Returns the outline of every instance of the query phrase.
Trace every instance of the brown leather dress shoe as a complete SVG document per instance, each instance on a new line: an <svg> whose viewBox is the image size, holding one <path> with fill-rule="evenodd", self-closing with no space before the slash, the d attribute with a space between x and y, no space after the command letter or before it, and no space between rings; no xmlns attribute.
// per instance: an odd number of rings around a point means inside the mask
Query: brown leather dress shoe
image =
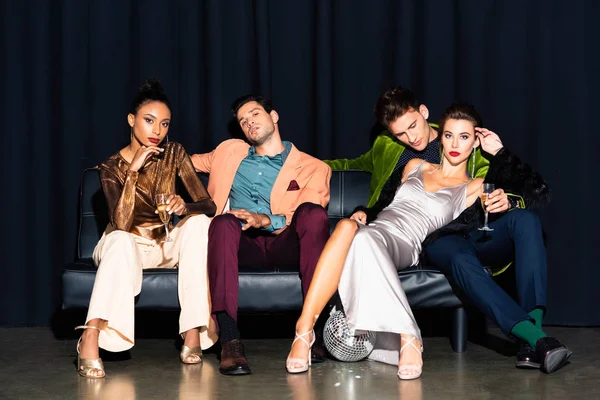
<svg viewBox="0 0 600 400"><path fill-rule="evenodd" d="M251 374L251 370L248 364L248 361L245 355L244 347L240 340L235 339L223 345L222 344L221 358L219 372L225 375L244 375Z"/></svg>

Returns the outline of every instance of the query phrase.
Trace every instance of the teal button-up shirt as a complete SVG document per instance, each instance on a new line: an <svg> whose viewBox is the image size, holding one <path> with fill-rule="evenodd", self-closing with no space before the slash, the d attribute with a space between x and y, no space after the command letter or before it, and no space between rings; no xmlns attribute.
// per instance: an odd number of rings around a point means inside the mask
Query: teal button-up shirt
<svg viewBox="0 0 600 400"><path fill-rule="evenodd" d="M254 145L249 148L247 157L242 161L236 173L229 196L231 210L240 209L244 209L253 213L267 215L271 221L271 225L264 229L270 232L283 228L286 224L286 220L285 215L272 215L270 205L270 195L276 179L292 148L291 142L284 141L284 151L272 157L257 155Z"/></svg>

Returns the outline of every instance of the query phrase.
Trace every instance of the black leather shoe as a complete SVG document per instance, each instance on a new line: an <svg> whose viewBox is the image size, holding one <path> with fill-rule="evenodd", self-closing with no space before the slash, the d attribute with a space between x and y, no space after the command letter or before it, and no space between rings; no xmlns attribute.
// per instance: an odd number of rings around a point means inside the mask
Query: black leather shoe
<svg viewBox="0 0 600 400"><path fill-rule="evenodd" d="M554 338L550 337L539 338L536 344L535 350L540 362L540 370L545 373L549 374L557 370L566 365L568 360L572 353L562 344Z"/></svg>
<svg viewBox="0 0 600 400"><path fill-rule="evenodd" d="M535 351L528 343L523 343L525 344L521 344L519 352L517 354L517 358L515 366L518 368L531 369L540 369L540 364L539 359Z"/></svg>
<svg viewBox="0 0 600 400"><path fill-rule="evenodd" d="M245 355L244 347L240 340L235 339L223 345L222 344L221 359L219 373L226 375L244 375L251 374L251 369L249 368L248 361Z"/></svg>

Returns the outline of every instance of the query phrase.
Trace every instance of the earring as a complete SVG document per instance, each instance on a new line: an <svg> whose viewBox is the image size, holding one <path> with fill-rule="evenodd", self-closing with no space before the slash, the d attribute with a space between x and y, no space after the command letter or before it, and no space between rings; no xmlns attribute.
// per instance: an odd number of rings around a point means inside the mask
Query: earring
<svg viewBox="0 0 600 400"><path fill-rule="evenodd" d="M473 149L471 159L471 179L474 179L475 173L475 165L476 151L476 147L473 147Z"/></svg>
<svg viewBox="0 0 600 400"><path fill-rule="evenodd" d="M169 139L167 134L165 138L166 143L169 143Z"/></svg>

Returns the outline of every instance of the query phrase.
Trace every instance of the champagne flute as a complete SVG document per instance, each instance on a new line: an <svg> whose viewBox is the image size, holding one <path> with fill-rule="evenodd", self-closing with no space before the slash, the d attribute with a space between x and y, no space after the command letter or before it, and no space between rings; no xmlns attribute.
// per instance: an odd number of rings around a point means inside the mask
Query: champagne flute
<svg viewBox="0 0 600 400"><path fill-rule="evenodd" d="M170 242L173 240L171 239L168 227L171 217L171 216L167 210L168 205L167 201L170 195L168 194L157 194L155 198L157 210L160 218L165 227L166 233L166 237L163 242Z"/></svg>
<svg viewBox="0 0 600 400"><path fill-rule="evenodd" d="M495 189L494 184L490 183L483 183L483 188L482 192L480 196L481 200L481 203L485 213L484 221L484 225L478 229L482 231L492 231L495 229L490 228L488 225L488 215L489 213L485 204L486 200L487 201L489 194L493 192Z"/></svg>

